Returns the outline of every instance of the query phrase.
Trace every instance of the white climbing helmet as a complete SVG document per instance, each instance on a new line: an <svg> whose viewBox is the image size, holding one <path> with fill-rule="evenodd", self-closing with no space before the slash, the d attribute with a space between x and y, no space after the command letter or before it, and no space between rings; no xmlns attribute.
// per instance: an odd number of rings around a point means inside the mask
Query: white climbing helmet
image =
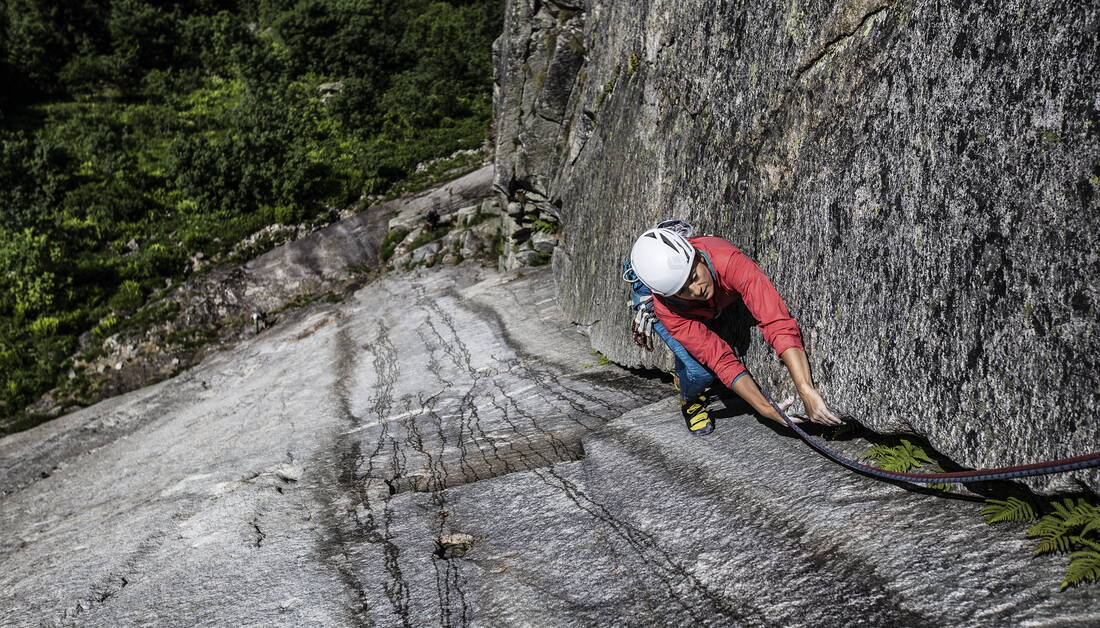
<svg viewBox="0 0 1100 628"><path fill-rule="evenodd" d="M684 237L673 231L663 228L654 228L646 231L637 239L631 251L630 258L632 267L638 278L656 294L664 296L675 295L684 285L689 277L695 257L695 249Z"/></svg>

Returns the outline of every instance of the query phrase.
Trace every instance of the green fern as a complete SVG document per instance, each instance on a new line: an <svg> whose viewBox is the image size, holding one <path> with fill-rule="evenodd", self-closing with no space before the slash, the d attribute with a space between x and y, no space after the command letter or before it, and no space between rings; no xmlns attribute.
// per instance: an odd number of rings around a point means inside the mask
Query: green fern
<svg viewBox="0 0 1100 628"><path fill-rule="evenodd" d="M1086 500L1078 498L1076 506L1072 504L1072 500L1066 499L1065 503L1067 507L1067 514L1066 518L1067 524L1070 528L1085 527L1092 529L1100 528L1100 505L1089 504Z"/></svg>
<svg viewBox="0 0 1100 628"><path fill-rule="evenodd" d="M1028 537L1038 537L1047 538L1065 536L1067 529L1063 520L1053 513L1042 516L1040 520L1028 529L1027 534Z"/></svg>
<svg viewBox="0 0 1100 628"><path fill-rule="evenodd" d="M877 445L865 452L861 457L871 460L884 470L895 472L905 472L912 468L912 462L901 456L895 450L895 448L884 445Z"/></svg>
<svg viewBox="0 0 1100 628"><path fill-rule="evenodd" d="M1072 539L1082 539L1085 535L1100 527L1100 506L1093 505L1082 499L1075 501L1069 498L1051 504L1053 511L1045 515L1026 532L1028 537L1042 537L1042 541L1036 549L1037 554L1051 551L1069 551L1073 546ZM1071 534L1080 528L1078 535Z"/></svg>
<svg viewBox="0 0 1100 628"><path fill-rule="evenodd" d="M1085 523L1078 535L1082 537L1093 532L1100 532L1100 516L1095 516Z"/></svg>
<svg viewBox="0 0 1100 628"><path fill-rule="evenodd" d="M1071 537L1061 536L1050 536L1042 539L1034 551L1037 554L1041 554L1053 552L1068 552L1072 545Z"/></svg>
<svg viewBox="0 0 1100 628"><path fill-rule="evenodd" d="M1062 589L1095 580L1100 579L1100 550L1100 544L1092 543L1086 543L1095 550L1084 550L1071 553L1070 557L1071 561L1067 569L1064 579L1061 584Z"/></svg>
<svg viewBox="0 0 1100 628"><path fill-rule="evenodd" d="M934 462L921 447L914 445L909 441L902 439L899 445L894 446L882 445L877 445L864 452L861 457L872 461L883 470L899 473L904 473L927 464L934 464ZM931 488L948 492L954 487L952 483L936 483L927 485ZM934 472L943 472L943 469L937 466Z"/></svg>
<svg viewBox="0 0 1100 628"><path fill-rule="evenodd" d="M1034 552L1038 554L1053 552L1069 553L1070 562L1061 585L1062 589L1100 579L1100 540L1090 536L1100 531L1100 504L1093 504L1081 498L1075 500L1067 498L1060 501L1052 501L1049 505L1050 511L1028 529L1027 536L1041 539ZM998 503L996 507L992 505L983 510L989 522L996 520L1010 520L1014 517L1027 515L1022 502L1012 503L1015 498L1011 498L1007 501L989 500ZM1033 520L1034 510L1027 508L1031 515Z"/></svg>
<svg viewBox="0 0 1100 628"><path fill-rule="evenodd" d="M943 482L941 483L932 483L925 485L929 488L945 492L950 492L954 489L954 484L949 482ZM934 470L935 473L943 473L946 471L941 466L937 465Z"/></svg>
<svg viewBox="0 0 1100 628"><path fill-rule="evenodd" d="M874 461L884 470L901 473L905 472L926 462L931 463L932 461L921 448L914 446L907 440L901 440L899 445L895 446L881 445L876 445L863 454L862 457Z"/></svg>
<svg viewBox="0 0 1100 628"><path fill-rule="evenodd" d="M927 455L923 449L917 446L913 445L908 441L902 439L902 444L906 451L906 452L912 459L924 464L934 464L934 461Z"/></svg>
<svg viewBox="0 0 1100 628"><path fill-rule="evenodd" d="M987 505L980 511L988 524L1010 521L1030 521L1038 518L1032 504L1011 496L1008 500L986 499Z"/></svg>

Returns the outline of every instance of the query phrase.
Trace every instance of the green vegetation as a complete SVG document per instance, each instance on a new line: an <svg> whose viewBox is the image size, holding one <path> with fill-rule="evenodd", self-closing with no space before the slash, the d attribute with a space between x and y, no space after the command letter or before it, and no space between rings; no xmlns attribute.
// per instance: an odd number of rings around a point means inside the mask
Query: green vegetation
<svg viewBox="0 0 1100 628"><path fill-rule="evenodd" d="M622 69L621 64L617 64L613 69L611 78L606 82L596 101L596 109L601 110L606 99L613 91Z"/></svg>
<svg viewBox="0 0 1100 628"><path fill-rule="evenodd" d="M1006 500L988 499L981 513L987 523L992 524L1007 522L1034 522L1026 531L1027 537L1039 539L1035 554L1056 552L1068 554L1070 561L1061 584L1061 589L1100 580L1100 505L1093 498L1029 500L1009 496ZM935 464L922 448L906 440L900 440L900 445L876 445L861 456L873 461L883 469L898 472ZM932 489L950 490L952 484L931 484ZM935 472L942 472L942 468L935 466Z"/></svg>
<svg viewBox="0 0 1100 628"><path fill-rule="evenodd" d="M561 228L559 223L547 221L537 218L532 221L531 226L533 230L553 235L559 233Z"/></svg>
<svg viewBox="0 0 1100 628"><path fill-rule="evenodd" d="M387 233L383 241L380 252L380 258L383 262L387 262L393 255L396 248L404 239L409 233L408 229L399 227L392 230Z"/></svg>
<svg viewBox="0 0 1100 628"><path fill-rule="evenodd" d="M937 473L943 472L942 468L920 447L905 439L901 439L899 443L895 445L880 444L872 447L861 455L863 459L871 461L878 467L890 472L903 473L928 465L935 466L930 472ZM946 491L950 491L953 485L949 483L936 483L927 485L931 488Z"/></svg>
<svg viewBox="0 0 1100 628"><path fill-rule="evenodd" d="M612 364L612 363L609 359L596 349L590 349L589 354L598 357L594 362L581 364L585 368L590 368L594 366L606 366Z"/></svg>
<svg viewBox="0 0 1100 628"><path fill-rule="evenodd" d="M1006 500L989 499L982 513L989 524L1010 521L1036 521L1027 531L1027 537L1040 539L1034 553L1041 554L1055 552L1068 553L1070 561L1061 585L1062 589L1100 579L1100 504L1081 498L1053 500L1038 505L1013 497Z"/></svg>
<svg viewBox="0 0 1100 628"><path fill-rule="evenodd" d="M414 250L431 242L433 242L441 238L451 231L453 225L447 224L442 224L433 229L425 229L410 243L409 250Z"/></svg>
<svg viewBox="0 0 1100 628"><path fill-rule="evenodd" d="M502 0L203 0L187 3L155 3L150 0L48 2L44 0L8 0L0 11L0 230L0 426L64 378L63 365L84 331L101 340L133 323L126 322L190 272L194 255L212 263L246 259L277 244L280 236L261 237L246 247L238 244L269 224L323 224L364 196L391 196L431 182L479 158L466 153L448 161L439 158L479 146L486 139L491 109L491 43L501 29ZM203 340L190 333L174 340L189 346Z"/></svg>
<svg viewBox="0 0 1100 628"><path fill-rule="evenodd" d="M268 313L268 316L274 316L288 310L305 307L317 302L332 303L338 303L343 301L343 297L332 291L328 291L321 293L308 293L295 295L292 299L284 304Z"/></svg>

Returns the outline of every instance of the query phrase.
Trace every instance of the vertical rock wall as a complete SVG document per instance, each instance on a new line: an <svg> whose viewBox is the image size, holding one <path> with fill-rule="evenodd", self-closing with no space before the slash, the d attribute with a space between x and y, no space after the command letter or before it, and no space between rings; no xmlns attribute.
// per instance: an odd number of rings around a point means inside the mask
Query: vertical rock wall
<svg viewBox="0 0 1100 628"><path fill-rule="evenodd" d="M888 2L880 0L762 2L705 0L650 2L509 0L504 34L496 45L497 188L517 216L515 251L523 250L523 217L535 214L561 226L553 259L562 305L575 322L588 326L593 346L623 365L662 364L666 356L642 353L631 345L618 266L638 233L661 218L679 216L742 247L772 277L801 325L816 379L827 399L875 430L919 432L958 463L978 467L1022 463L1100 449L1100 320L1100 200L1100 7L1090 2ZM784 369L757 334L747 361L760 381L773 390L785 386ZM1100 488L1100 473L1083 472L1031 481L1039 489Z"/></svg>

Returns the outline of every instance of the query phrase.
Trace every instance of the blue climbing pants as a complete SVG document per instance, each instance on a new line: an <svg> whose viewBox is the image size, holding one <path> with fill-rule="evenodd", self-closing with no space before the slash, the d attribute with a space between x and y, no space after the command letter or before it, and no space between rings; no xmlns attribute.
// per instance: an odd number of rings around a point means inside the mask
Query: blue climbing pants
<svg viewBox="0 0 1100 628"><path fill-rule="evenodd" d="M680 384L680 395L682 400L689 400L696 399L715 380L715 375L708 369L696 360L683 346L680 342L673 338L671 334L662 323L656 322L653 328L671 350L675 358L675 372Z"/></svg>

